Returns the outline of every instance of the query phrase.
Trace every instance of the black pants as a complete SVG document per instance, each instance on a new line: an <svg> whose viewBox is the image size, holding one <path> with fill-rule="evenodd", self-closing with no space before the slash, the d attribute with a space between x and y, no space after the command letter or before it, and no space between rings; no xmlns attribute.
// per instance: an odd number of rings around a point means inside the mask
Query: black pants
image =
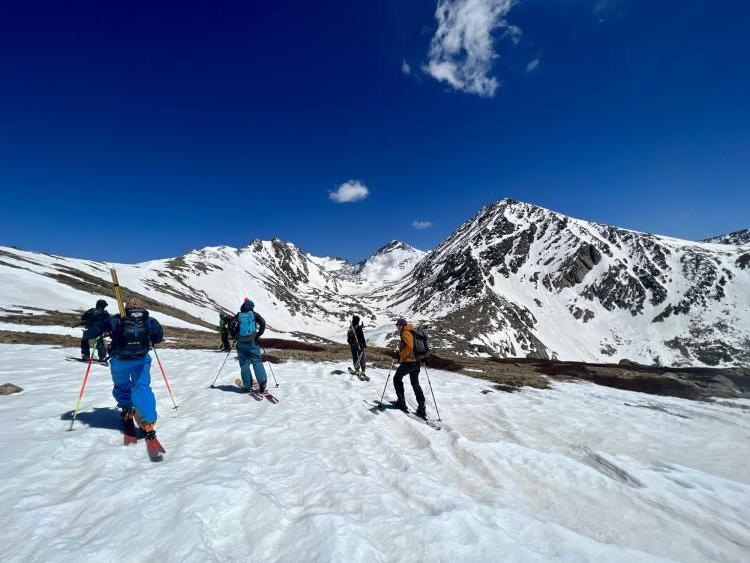
<svg viewBox="0 0 750 563"><path fill-rule="evenodd" d="M359 370L366 371L366 365L365 350L358 347L350 346L351 351L354 370Z"/></svg>
<svg viewBox="0 0 750 563"><path fill-rule="evenodd" d="M82 358L90 358L90 348L89 339L84 337L81 341L81 354ZM103 360L106 356L106 348L104 343L103 338L99 338L96 345L97 349L98 359Z"/></svg>
<svg viewBox="0 0 750 563"><path fill-rule="evenodd" d="M404 362L400 364L394 375L394 385L399 401L405 403L403 378L408 375L417 400L418 405L422 408L425 404L425 397L419 383L420 362L415 361L413 362Z"/></svg>
<svg viewBox="0 0 750 563"><path fill-rule="evenodd" d="M222 332L221 334L222 346L223 351L229 352L231 348L228 335L228 332Z"/></svg>

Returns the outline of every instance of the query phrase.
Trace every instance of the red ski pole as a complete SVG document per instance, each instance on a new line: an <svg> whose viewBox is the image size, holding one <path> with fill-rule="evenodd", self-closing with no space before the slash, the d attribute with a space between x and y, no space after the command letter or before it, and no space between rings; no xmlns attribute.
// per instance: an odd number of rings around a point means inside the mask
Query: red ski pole
<svg viewBox="0 0 750 563"><path fill-rule="evenodd" d="M165 382L167 388L175 409L179 408L174 398L171 387L168 380L167 376L160 360L155 346L153 346L153 350Z"/></svg>
<svg viewBox="0 0 750 563"><path fill-rule="evenodd" d="M91 354L83 380L82 384L75 407L73 413L73 415L70 426L68 430L72 431L73 427L80 405L91 367L93 362L93 354Z"/></svg>

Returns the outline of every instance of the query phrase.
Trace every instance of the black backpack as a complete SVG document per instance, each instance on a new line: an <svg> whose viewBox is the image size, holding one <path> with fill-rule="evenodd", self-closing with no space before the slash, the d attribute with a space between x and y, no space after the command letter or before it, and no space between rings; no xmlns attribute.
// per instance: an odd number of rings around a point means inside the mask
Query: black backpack
<svg viewBox="0 0 750 563"><path fill-rule="evenodd" d="M149 329L149 315L147 310L140 308L128 309L124 318L120 319L117 329L112 336L112 347L113 351L117 356L126 357L141 357L148 353L151 343Z"/></svg>
<svg viewBox="0 0 750 563"><path fill-rule="evenodd" d="M424 360L430 355L430 350L427 333L425 329L421 327L417 327L412 332L414 344L413 346L415 359L419 361Z"/></svg>

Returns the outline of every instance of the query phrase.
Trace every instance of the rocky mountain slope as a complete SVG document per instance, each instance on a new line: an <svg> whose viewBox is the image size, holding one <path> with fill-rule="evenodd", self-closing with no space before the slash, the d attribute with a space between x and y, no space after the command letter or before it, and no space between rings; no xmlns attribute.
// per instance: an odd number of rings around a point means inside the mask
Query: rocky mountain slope
<svg viewBox="0 0 750 563"><path fill-rule="evenodd" d="M746 262L746 249L741 246L702 244L648 234L575 219L536 206L506 199L484 208L421 261L400 283L401 305L407 313L432 321L447 347L456 342L469 351L494 351L515 356L578 358L589 361L628 358L644 362L675 365L747 363L750 358L750 274Z"/></svg>
<svg viewBox="0 0 750 563"><path fill-rule="evenodd" d="M734 366L750 363L750 249L745 245L688 242L575 219L532 205L507 199L485 207L428 254L394 240L357 265L338 258L312 256L289 242L256 240L243 248L209 247L175 258L130 265L116 264L125 290L149 299L148 305L159 313L166 325L186 330L212 330L220 310L235 311L244 296L250 296L269 323L271 334L342 341L352 313L364 317L371 340L384 345L392 337L393 320L400 315L428 324L436 347L458 353L612 362L626 358L643 363L685 366ZM62 324L93 304L96 295L110 296L109 264L0 247L0 330L18 330L33 321L36 333L78 333Z"/></svg>
<svg viewBox="0 0 750 563"><path fill-rule="evenodd" d="M745 229L743 230L737 231L727 234L709 238L702 242L721 244L736 245L746 245L750 244L750 229Z"/></svg>

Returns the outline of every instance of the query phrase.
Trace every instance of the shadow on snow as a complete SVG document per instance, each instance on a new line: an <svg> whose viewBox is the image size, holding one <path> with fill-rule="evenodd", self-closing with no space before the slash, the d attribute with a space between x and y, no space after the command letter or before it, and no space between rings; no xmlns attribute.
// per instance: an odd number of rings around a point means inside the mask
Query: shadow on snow
<svg viewBox="0 0 750 563"><path fill-rule="evenodd" d="M94 428L110 429L120 431L122 430L122 420L120 410L111 407L95 408L91 411L79 411L76 419L76 423L81 423ZM69 411L61 415L61 420L67 421L71 421L73 417L73 411Z"/></svg>

